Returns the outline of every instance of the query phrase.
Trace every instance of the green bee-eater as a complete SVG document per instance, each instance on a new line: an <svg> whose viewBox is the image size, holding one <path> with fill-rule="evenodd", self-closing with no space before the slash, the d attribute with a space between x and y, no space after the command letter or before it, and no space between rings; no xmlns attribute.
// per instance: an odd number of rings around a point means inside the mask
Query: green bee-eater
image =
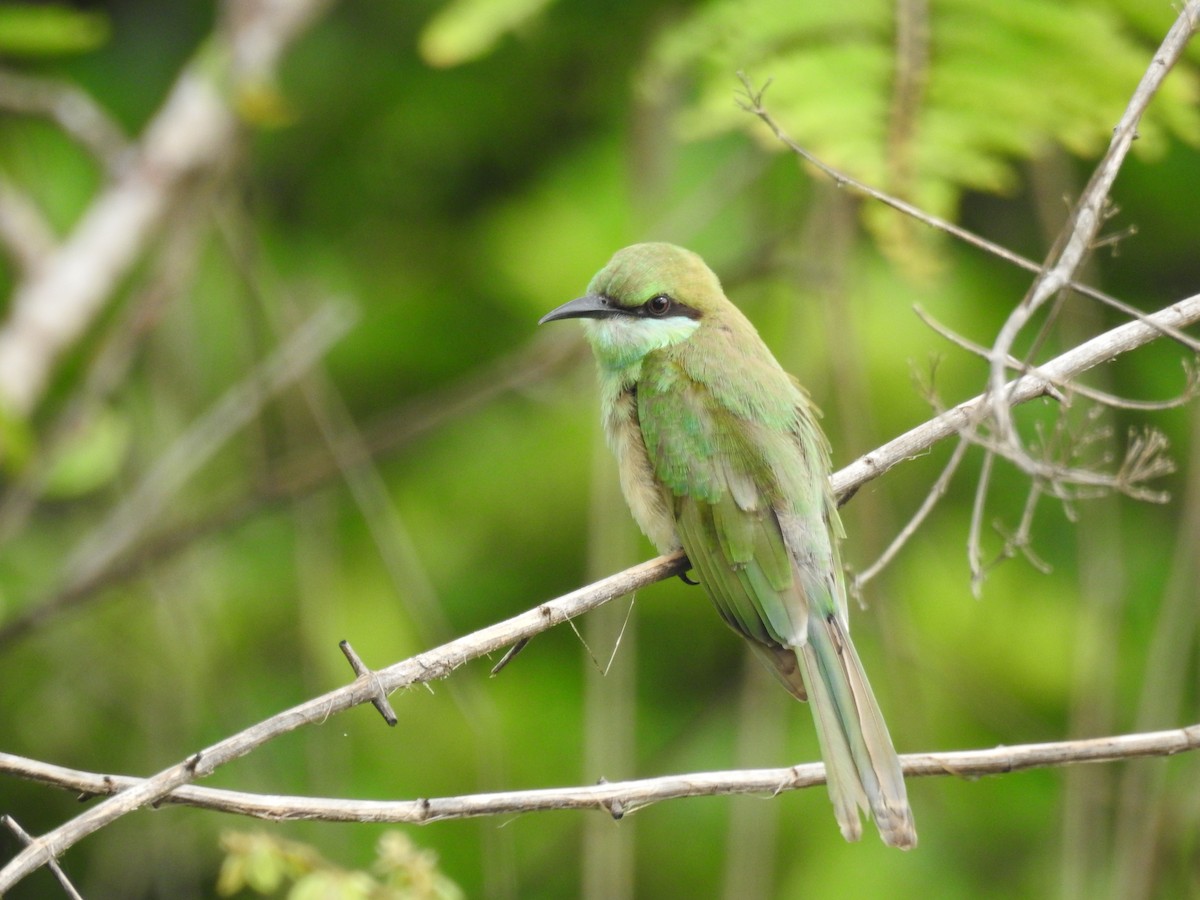
<svg viewBox="0 0 1200 900"><path fill-rule="evenodd" d="M635 520L661 553L682 549L725 622L745 638L794 696L810 701L827 773L828 788L842 834L850 841L861 837L859 809L870 811L885 843L908 850L918 842L900 766L886 726L848 633L847 604L837 544L842 532L829 481L829 449L808 395L780 366L748 320L725 296L717 277L696 254L668 243L645 243L621 249L592 280L585 295L548 313L541 321L581 317L599 366L604 429L618 461L621 487Z"/></svg>

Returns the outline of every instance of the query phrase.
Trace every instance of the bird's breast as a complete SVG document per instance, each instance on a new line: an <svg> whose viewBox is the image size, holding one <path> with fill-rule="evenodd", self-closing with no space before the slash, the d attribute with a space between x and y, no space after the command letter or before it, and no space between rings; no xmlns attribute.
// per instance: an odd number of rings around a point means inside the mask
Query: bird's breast
<svg viewBox="0 0 1200 900"><path fill-rule="evenodd" d="M636 384L610 385L605 397L603 422L607 441L617 459L621 489L632 514L641 529L663 554L681 547L665 489L655 475L639 422Z"/></svg>

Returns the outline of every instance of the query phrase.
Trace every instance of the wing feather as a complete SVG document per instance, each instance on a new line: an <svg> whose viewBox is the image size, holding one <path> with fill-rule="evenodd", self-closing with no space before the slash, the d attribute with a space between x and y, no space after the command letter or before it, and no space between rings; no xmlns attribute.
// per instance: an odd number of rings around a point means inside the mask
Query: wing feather
<svg viewBox="0 0 1200 900"><path fill-rule="evenodd" d="M841 832L851 841L861 836L860 809L870 811L885 842L908 849L917 841L899 764L881 714L849 636L845 594L837 548L841 527L828 482L828 449L805 396L785 378L770 391L755 391L753 384L705 383L668 359L643 374L637 397L639 422L653 473L673 499L677 535L699 578L725 621L749 640L756 653L795 696L809 699L827 769L828 788ZM760 399L781 394L788 405L785 414ZM771 377L761 366L752 376Z"/></svg>

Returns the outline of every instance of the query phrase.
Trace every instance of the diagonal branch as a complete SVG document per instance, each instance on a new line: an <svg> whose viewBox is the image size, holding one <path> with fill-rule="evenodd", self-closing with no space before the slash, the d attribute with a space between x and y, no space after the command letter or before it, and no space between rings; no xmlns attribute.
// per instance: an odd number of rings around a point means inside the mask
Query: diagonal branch
<svg viewBox="0 0 1200 900"><path fill-rule="evenodd" d="M85 91L70 82L30 75L14 70L0 69L0 107L12 112L45 117L90 153L109 175L118 174L130 150L130 145L119 124Z"/></svg>
<svg viewBox="0 0 1200 900"><path fill-rule="evenodd" d="M352 683L288 709L194 754L185 760L108 799L34 841L0 870L0 896L37 868L56 858L84 837L142 806L157 802L179 787L204 776L275 738L308 724L322 723L332 715L376 698L381 690L387 692L443 678L466 663L559 624L615 598L686 570L686 558L680 554L651 560L546 603L524 613L358 679Z"/></svg>
<svg viewBox="0 0 1200 900"><path fill-rule="evenodd" d="M177 80L160 111L148 125L127 166L92 202L68 237L16 289L8 306L8 317L0 328L0 405L8 412L26 416L36 407L61 356L85 333L191 180L216 169L234 151L239 124L235 111L236 93L244 82L258 83L266 79L289 42L328 4L329 0L260 0L231 6L230 27L204 45Z"/></svg>
<svg viewBox="0 0 1200 900"><path fill-rule="evenodd" d="M1138 122L1169 72L1182 55L1200 20L1200 0L1188 0L1143 76L1114 132L1109 148L1095 169L1075 207L1067 224L1025 297L1012 312L1000 330L993 345L989 384L992 400L995 431L1001 440L1010 441L1019 451L1020 443L1012 424L1009 408L1003 399L1008 358L1017 335L1046 302L1071 286L1072 280L1092 246L1104 220L1109 192L1137 133Z"/></svg>
<svg viewBox="0 0 1200 900"><path fill-rule="evenodd" d="M1200 293L1140 319L1126 323L1101 334L1039 366L1036 375L1024 375L1002 385L1007 404L1016 405L1054 392L1057 384L1064 384L1096 366L1153 341L1160 336L1164 327L1178 330L1200 321ZM846 502L862 485L885 472L903 460L919 455L939 441L975 426L989 414L991 405L986 394L981 394L912 429L857 460L832 476L833 488L841 503Z"/></svg>

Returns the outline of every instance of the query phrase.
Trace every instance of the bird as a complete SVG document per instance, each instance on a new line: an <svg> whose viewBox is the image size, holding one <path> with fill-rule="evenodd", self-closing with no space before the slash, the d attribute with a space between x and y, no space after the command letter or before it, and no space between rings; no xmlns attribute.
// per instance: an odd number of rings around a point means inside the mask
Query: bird
<svg viewBox="0 0 1200 900"><path fill-rule="evenodd" d="M846 592L838 549L843 532L830 482L830 449L809 394L782 368L747 317L727 298L717 276L696 253L669 243L640 243L620 249L592 279L583 295L548 312L538 323L579 318L598 365L604 433L617 461L621 490L636 523L662 554L683 549L693 572L726 623L741 635L794 697L809 701L826 770L827 788L842 835L850 842L862 838L862 813L873 819L885 845L912 849L918 841L900 762L849 632Z"/></svg>

